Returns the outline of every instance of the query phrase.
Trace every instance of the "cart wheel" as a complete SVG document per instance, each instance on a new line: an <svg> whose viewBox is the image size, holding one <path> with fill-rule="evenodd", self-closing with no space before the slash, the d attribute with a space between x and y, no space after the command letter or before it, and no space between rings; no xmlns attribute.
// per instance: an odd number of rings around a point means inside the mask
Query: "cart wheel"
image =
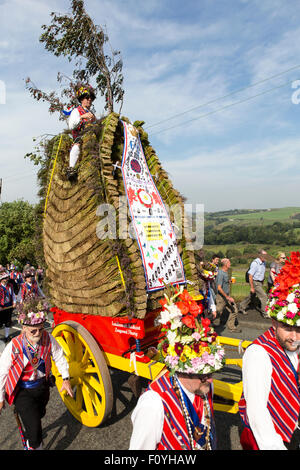
<svg viewBox="0 0 300 470"><path fill-rule="evenodd" d="M111 412L113 403L113 390L109 371L105 360L103 354L93 336L81 325L73 321L67 321L56 326L53 331L52 334L63 349L67 360L69 364L69 372L71 385L74 393L73 399L64 392L60 393L62 385L62 378L54 362L52 362L52 372L56 379L56 385L63 401L72 415L85 426L92 427L97 427L108 417Z"/></svg>

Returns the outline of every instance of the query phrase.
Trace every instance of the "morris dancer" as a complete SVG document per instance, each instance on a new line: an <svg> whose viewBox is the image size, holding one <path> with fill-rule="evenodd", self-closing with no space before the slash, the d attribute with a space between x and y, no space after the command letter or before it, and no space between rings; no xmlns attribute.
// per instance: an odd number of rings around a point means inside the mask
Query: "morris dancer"
<svg viewBox="0 0 300 470"><path fill-rule="evenodd" d="M243 357L243 394L239 405L241 418L245 426L241 436L241 443L244 450L285 450L291 447L291 441L294 434L293 441L298 439L297 445L299 450L299 438L294 433L298 424L300 407L299 376L300 306L300 252L292 253L276 279L276 284L271 290L269 294L266 312L272 320L272 326L248 347Z"/></svg>
<svg viewBox="0 0 300 470"><path fill-rule="evenodd" d="M35 279L35 270L31 270L29 271L24 272L23 276L25 280L21 287L20 296L20 300L18 296L18 299L20 302L24 302L28 297L44 297L44 295L37 282Z"/></svg>
<svg viewBox="0 0 300 470"><path fill-rule="evenodd" d="M76 91L77 98L80 104L78 107L74 108L70 114L68 124L69 128L72 132L73 139L74 143L71 149L69 157L69 167L67 170L67 176L69 180L73 180L77 176L77 172L75 166L78 160L80 153L80 133L84 128L86 124L92 122L96 119L94 115L90 110L92 103L95 99L95 93L92 87L88 85L87 87L81 86L77 92Z"/></svg>
<svg viewBox="0 0 300 470"><path fill-rule="evenodd" d="M61 391L65 390L68 395L73 396L73 394L69 380L68 364L64 356L62 349L52 335L43 330L47 315L48 307L43 299L31 299L29 303L18 304L19 311L18 320L23 326L22 333L11 341L4 350L0 359L0 413L4 406L6 397L9 405L14 404L17 412L20 416L24 425L28 448L34 450L42 449L42 429L41 420L46 412L46 408L49 398L49 379L51 368L51 356L64 380Z"/></svg>
<svg viewBox="0 0 300 470"><path fill-rule="evenodd" d="M10 276L8 272L2 271L0 275L0 326L5 326L5 339L4 337L5 344L9 339L10 329L11 325L11 321L13 310L16 305L16 299L13 287L9 282Z"/></svg>
<svg viewBox="0 0 300 470"><path fill-rule="evenodd" d="M222 368L224 364L224 350L215 340L217 335L211 326L209 319L203 318L200 324L197 319L198 313L195 304L187 292L181 292L167 298L159 320L166 334L159 346L162 361L167 369L163 375L151 383L145 393L141 395L132 416L133 428L130 444L130 450L210 450L216 448L216 436L212 402L213 398L212 373Z"/></svg>
<svg viewBox="0 0 300 470"><path fill-rule="evenodd" d="M10 278L12 282L14 287L14 291L16 295L17 295L21 287L21 286L24 282L22 275L18 270L18 268L14 265L12 264L10 267Z"/></svg>

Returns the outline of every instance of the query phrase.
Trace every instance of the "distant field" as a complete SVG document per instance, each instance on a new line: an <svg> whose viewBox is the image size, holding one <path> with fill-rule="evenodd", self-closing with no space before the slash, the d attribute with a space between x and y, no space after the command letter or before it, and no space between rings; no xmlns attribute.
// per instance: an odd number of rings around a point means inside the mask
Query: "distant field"
<svg viewBox="0 0 300 470"><path fill-rule="evenodd" d="M250 287L249 289L249 284L245 282L245 272L247 269L247 267L232 267L232 274L230 274L236 278L236 282L233 284L231 284L231 294L234 298L236 301L240 301L248 295L249 293Z"/></svg>
<svg viewBox="0 0 300 470"><path fill-rule="evenodd" d="M245 282L245 273L250 263L257 255L259 249L264 249L268 252L267 261L267 265L265 281L265 288L267 285L267 280L269 273L269 266L279 252L285 252L287 256L291 251L300 251L300 245L288 246L284 246L276 244L250 244L241 241L241 243L216 245L204 245L203 249L208 258L214 253L230 258L232 262L232 274L236 279L236 283L231 285L231 291L234 298L239 301L249 294L249 284ZM230 225L254 225L258 226L265 225L270 225L276 222L287 223L291 224L294 220L299 222L299 218L293 218L296 214L300 214L300 207L285 207L283 208L276 208L261 210L247 210L246 213L234 213L239 211L237 210L209 213L205 215L206 223L212 225L216 224L217 229ZM300 228L294 228L293 232L297 234L300 233Z"/></svg>
<svg viewBox="0 0 300 470"><path fill-rule="evenodd" d="M294 215L300 213L300 207L285 207L283 208L275 208L264 210L254 210L250 212L243 214L226 214L226 212L222 213L212 213L208 214L209 218L209 222L213 222L215 217L225 218L228 220L221 225L225 225L237 223L254 224L252 223L261 224L271 224L275 222L282 222L287 221L291 222Z"/></svg>
<svg viewBox="0 0 300 470"><path fill-rule="evenodd" d="M256 245L247 244L237 244L215 245L204 245L203 249L210 252L217 253L222 252L226 257L227 250L234 248L238 250L242 253L247 246L248 253L250 252L254 258L256 257L258 249L262 249L266 250L269 256L268 257L267 262L271 262L274 256L275 258L278 252L283 252L287 255L293 251L300 251L300 246L298 245L292 246L268 245L254 244Z"/></svg>

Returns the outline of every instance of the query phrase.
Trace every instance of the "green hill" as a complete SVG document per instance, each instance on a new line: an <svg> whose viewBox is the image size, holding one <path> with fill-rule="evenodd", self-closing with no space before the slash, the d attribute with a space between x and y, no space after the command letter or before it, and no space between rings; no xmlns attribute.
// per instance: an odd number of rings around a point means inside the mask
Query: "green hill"
<svg viewBox="0 0 300 470"><path fill-rule="evenodd" d="M294 221L300 220L300 207L286 207L282 208L258 209L247 209L243 210L237 209L224 211L205 213L205 221L206 225L217 225L219 229L221 226L238 224L251 225L268 225L276 222L291 223Z"/></svg>
<svg viewBox="0 0 300 470"><path fill-rule="evenodd" d="M234 210L209 213L205 213L204 240L205 245L231 245L248 244L252 245L289 246L296 245L300 246L300 207L286 207L284 208L278 208L259 210Z"/></svg>

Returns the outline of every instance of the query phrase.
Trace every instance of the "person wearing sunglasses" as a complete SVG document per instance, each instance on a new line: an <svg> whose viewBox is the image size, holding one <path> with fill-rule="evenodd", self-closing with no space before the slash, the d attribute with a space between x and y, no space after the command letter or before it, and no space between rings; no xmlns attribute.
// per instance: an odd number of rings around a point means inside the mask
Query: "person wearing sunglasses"
<svg viewBox="0 0 300 470"><path fill-rule="evenodd" d="M270 266L270 270L268 280L268 293L273 286L274 286L274 282L276 277L279 273L286 260L286 256L284 252L279 252L277 255L276 260L271 263Z"/></svg>
<svg viewBox="0 0 300 470"><path fill-rule="evenodd" d="M133 426L129 450L213 450L217 449L216 432L213 411L213 373L221 369L225 363L225 351L216 341L216 334L208 318L199 318L194 304L185 291L183 298L177 297L177 302L170 301L164 306L158 322L162 324L165 334L158 346L160 357L156 359L165 364L165 368L140 397L131 417ZM196 316L189 312L188 305L193 307L192 311Z"/></svg>
<svg viewBox="0 0 300 470"><path fill-rule="evenodd" d="M54 361L63 379L61 391L65 391L69 396L74 397L69 378L69 366L62 349L53 336L45 330L45 324L49 307L44 299L32 298L17 305L19 322L22 326L21 334L13 338L6 346L0 358L0 415L5 403L5 398L9 405L13 405L25 428L25 437L27 441L27 450L42 450L42 419L45 414L50 395L51 365L51 360Z"/></svg>

